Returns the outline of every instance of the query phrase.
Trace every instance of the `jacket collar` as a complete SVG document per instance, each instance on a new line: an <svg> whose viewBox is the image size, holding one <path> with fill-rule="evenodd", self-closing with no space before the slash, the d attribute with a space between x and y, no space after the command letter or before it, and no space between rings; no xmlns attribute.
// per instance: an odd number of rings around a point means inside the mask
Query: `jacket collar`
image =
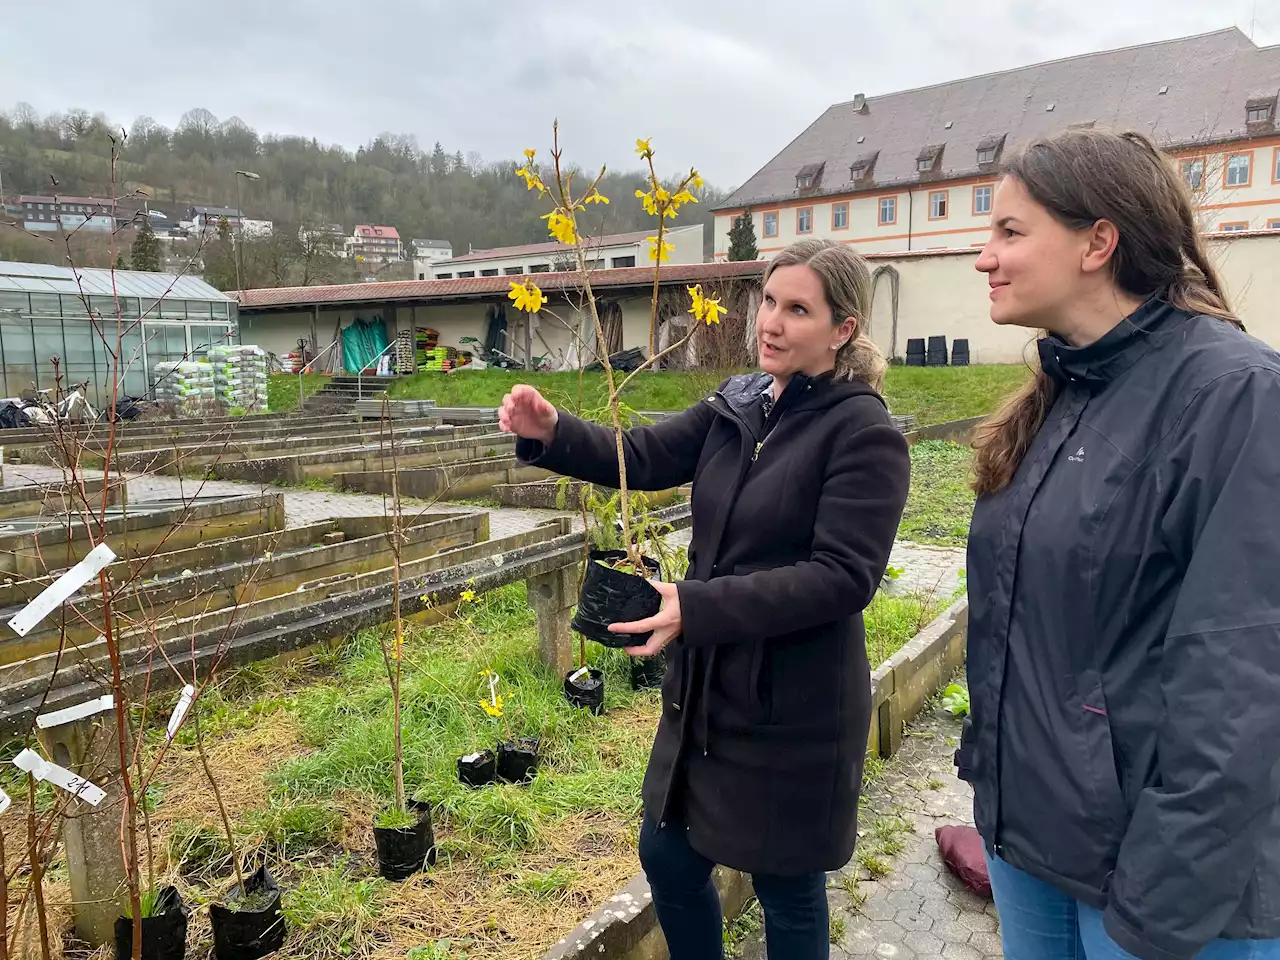
<svg viewBox="0 0 1280 960"><path fill-rule="evenodd" d="M835 381L829 373L813 377L797 373L791 379L776 403L791 409L831 406L849 397L862 394L879 395L863 381ZM772 378L768 373L759 372L732 376L717 393L736 414L745 417L749 412L761 407L772 386Z"/></svg>
<svg viewBox="0 0 1280 960"><path fill-rule="evenodd" d="M1080 383L1096 388L1104 386L1126 370L1151 349L1154 334L1171 322L1186 317L1164 299L1162 291L1147 299L1140 307L1097 341L1085 347L1074 347L1056 335L1050 334L1038 340L1037 345L1041 366L1045 373L1060 383Z"/></svg>

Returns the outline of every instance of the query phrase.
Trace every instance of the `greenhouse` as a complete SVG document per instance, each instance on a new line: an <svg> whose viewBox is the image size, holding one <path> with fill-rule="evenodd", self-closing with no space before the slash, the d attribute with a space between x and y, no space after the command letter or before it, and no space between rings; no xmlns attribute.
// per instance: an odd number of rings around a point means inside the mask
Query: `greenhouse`
<svg viewBox="0 0 1280 960"><path fill-rule="evenodd" d="M206 357L210 346L239 343L236 300L195 277L119 270L73 269L43 264L0 262L0 394L13 398L32 388L55 390L55 363L63 386L88 381L88 400L99 407L109 402L119 356L120 396L154 396L156 365Z"/></svg>

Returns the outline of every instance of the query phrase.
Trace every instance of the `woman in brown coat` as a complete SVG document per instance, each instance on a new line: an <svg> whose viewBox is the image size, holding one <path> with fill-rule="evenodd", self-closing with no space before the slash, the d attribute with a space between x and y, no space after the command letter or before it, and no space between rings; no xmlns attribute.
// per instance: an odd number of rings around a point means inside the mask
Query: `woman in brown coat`
<svg viewBox="0 0 1280 960"><path fill-rule="evenodd" d="M847 247L811 239L782 251L768 266L755 331L761 373L731 377L720 389L677 417L625 434L629 486L654 491L692 482L693 531L687 579L675 584L655 583L664 605L653 619L612 627L621 634L654 631L649 643L630 652L648 655L670 643L663 712L644 784L645 817L639 852L673 960L704 960L721 956L721 912L709 875L716 862L751 873L764 913L770 957L799 960L829 956L825 873L847 864L853 853L861 778L870 719L870 686L862 615L885 571L909 485L909 451L878 393L885 362L869 337L870 285L866 263ZM517 436L520 459L594 484L618 485L613 432L557 411L530 386L518 386L503 400L500 425Z"/></svg>

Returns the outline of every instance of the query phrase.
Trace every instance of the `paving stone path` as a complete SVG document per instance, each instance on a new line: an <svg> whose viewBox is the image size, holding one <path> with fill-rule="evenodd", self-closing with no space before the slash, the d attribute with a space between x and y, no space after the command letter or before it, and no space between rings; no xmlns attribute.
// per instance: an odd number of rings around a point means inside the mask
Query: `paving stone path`
<svg viewBox="0 0 1280 960"><path fill-rule="evenodd" d="M949 960L996 960L1002 956L994 904L970 893L941 862L934 837L934 828L947 824L972 823L972 795L969 786L955 777L952 759L961 723L941 708L922 714L909 728L899 754L886 763L883 772L865 796L860 821L859 849L875 848L875 834L889 824L901 828L905 844L898 855L879 857L890 870L876 879L857 857L846 869L829 875L828 892L832 918L832 959L871 957L899 960L940 957ZM755 934L743 945L743 960L765 960L763 935Z"/></svg>

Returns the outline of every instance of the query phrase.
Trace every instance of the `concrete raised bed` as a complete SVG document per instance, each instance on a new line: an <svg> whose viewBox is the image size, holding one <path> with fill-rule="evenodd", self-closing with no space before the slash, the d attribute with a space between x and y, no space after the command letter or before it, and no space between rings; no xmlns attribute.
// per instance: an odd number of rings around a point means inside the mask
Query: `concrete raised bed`
<svg viewBox="0 0 1280 960"><path fill-rule="evenodd" d="M141 557L164 548L178 549L210 541L283 529L285 525L283 494L274 493L248 496L201 498L185 501L151 501L130 509L111 508L101 529L94 518L88 527L83 516L73 513L55 517L18 518L0 524L0 572L35 578L74 565L92 549L99 537L105 537L119 557Z"/></svg>
<svg viewBox="0 0 1280 960"><path fill-rule="evenodd" d="M873 713L867 754L888 757L900 746L904 725L918 713L926 700L944 685L964 663L968 616L967 599L959 600L872 674ZM668 954L644 874L639 872L628 885L543 956L543 960L586 958L605 960L665 960ZM717 866L714 880L720 893L725 917L736 917L751 895L749 876Z"/></svg>
<svg viewBox="0 0 1280 960"><path fill-rule="evenodd" d="M305 585L336 576L367 573L390 568L394 561L384 517L333 520L307 527L210 544L122 564L113 572L114 603L121 646L129 647L138 642L163 641L172 635L177 621L282 595L295 604L305 601ZM64 646L66 662L75 662L99 633L101 595L91 586L65 603L66 617L49 617L25 636L0 637L0 671L9 680L42 672L32 667L32 660ZM402 533L401 558L406 567L421 558L488 539L488 514L427 514L409 521ZM57 577L52 576L0 586L0 622L6 621ZM260 549L250 554L243 541Z"/></svg>
<svg viewBox="0 0 1280 960"><path fill-rule="evenodd" d="M463 435L447 439L427 439L442 435L438 433L406 438L396 435L394 459L390 454L388 445L376 442L353 447L240 459L226 458L207 458L207 466L195 468L202 474L224 479L302 485L309 479L333 479L337 474L363 472L386 473L394 466L400 470L491 457L509 457L514 454L515 440L508 434L480 434L481 427L443 428L446 437L454 430Z"/></svg>
<svg viewBox="0 0 1280 960"><path fill-rule="evenodd" d="M492 457L453 463L447 466L403 469L398 472L398 487L400 496L430 500L451 500L491 496L493 487L500 483L510 484L548 478L552 473L543 469L525 465L513 457ZM382 471L338 473L334 478L340 489L388 495L392 493L392 476Z"/></svg>
<svg viewBox="0 0 1280 960"><path fill-rule="evenodd" d="M581 493L585 485L579 481L570 481L565 484L563 503L559 503L560 481L556 478L513 484L500 483L493 486L493 495L502 506L529 508L578 510ZM651 506L667 506L677 501L682 492L675 488L662 491L645 491L644 495ZM599 488L600 495L607 497L616 491L605 488Z"/></svg>
<svg viewBox="0 0 1280 960"><path fill-rule="evenodd" d="M65 483L41 484L0 489L0 519L28 517L35 515L60 514L83 507L85 497L93 508L100 507L104 479L83 479L75 488ZM124 481L113 479L108 486L108 505L120 506L126 503L127 487Z"/></svg>
<svg viewBox="0 0 1280 960"><path fill-rule="evenodd" d="M986 416L955 420L916 428L906 434L907 441L912 444L921 440L943 440L961 444L968 444L971 440L974 429L986 420Z"/></svg>

